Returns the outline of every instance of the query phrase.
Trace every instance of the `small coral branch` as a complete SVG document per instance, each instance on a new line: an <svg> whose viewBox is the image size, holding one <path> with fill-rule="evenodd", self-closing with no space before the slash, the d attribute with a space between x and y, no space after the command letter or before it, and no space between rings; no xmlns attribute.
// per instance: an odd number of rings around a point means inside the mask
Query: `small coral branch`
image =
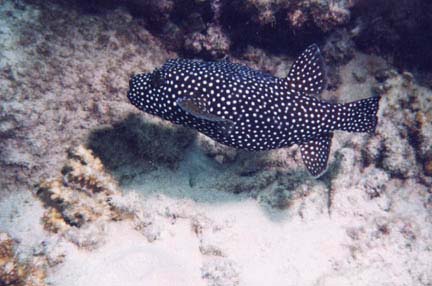
<svg viewBox="0 0 432 286"><path fill-rule="evenodd" d="M112 196L118 196L121 194L115 181L110 175L106 173L100 160L94 157L93 154L82 146L79 146L69 150L67 163L62 169L62 175L54 179L41 182L36 189L36 195L44 204L47 209L43 217L43 223L46 230L56 233L63 233L84 227L91 222L103 222L115 220L121 220L124 215L115 207L111 203Z"/></svg>

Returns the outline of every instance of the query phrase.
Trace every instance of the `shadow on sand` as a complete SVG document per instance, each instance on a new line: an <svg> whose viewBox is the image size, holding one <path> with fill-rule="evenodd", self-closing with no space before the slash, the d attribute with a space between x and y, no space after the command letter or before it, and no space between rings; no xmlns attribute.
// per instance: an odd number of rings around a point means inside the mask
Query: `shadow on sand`
<svg viewBox="0 0 432 286"><path fill-rule="evenodd" d="M314 179L303 169L288 172L267 170L252 168L254 172L242 172L244 157L265 156L265 152L258 153L252 152L243 153L236 161L230 164L220 164L206 156L202 150L193 144L196 133L186 128L164 124L159 122L147 121L144 117L131 113L126 119L108 127L99 128L91 133L86 144L102 162L107 170L125 187L132 183L137 185L142 192L147 193L160 194L176 198L188 198L210 204L234 201L252 197L259 198L264 192L266 198L262 204L263 210L272 221L279 221L284 218L277 212L290 207L292 201L308 195L307 193L297 194L296 191L301 184L307 184L312 189L315 184L324 184L328 190L328 208L330 214L331 202L331 180L339 172L340 164L337 158L329 165L329 169L325 175L318 179Z"/></svg>
<svg viewBox="0 0 432 286"><path fill-rule="evenodd" d="M182 127L172 126L158 122L146 121L143 117L136 114L130 114L122 121L115 123L114 125L100 128L93 131L88 138L86 145L91 149L96 156L100 158L106 169L116 177L121 182L129 176L132 176L153 170L158 166L162 166L170 168L176 168L184 156L184 151L193 141L195 136L194 132Z"/></svg>

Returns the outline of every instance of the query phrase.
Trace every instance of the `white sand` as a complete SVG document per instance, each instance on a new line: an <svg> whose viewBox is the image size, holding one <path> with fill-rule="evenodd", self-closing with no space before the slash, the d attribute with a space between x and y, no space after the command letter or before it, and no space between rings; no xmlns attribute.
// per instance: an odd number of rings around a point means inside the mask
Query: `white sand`
<svg viewBox="0 0 432 286"><path fill-rule="evenodd" d="M197 241L190 235L188 225L181 223L170 229L174 234L167 236L162 240L149 244L141 234L133 230L129 223L108 224L107 242L103 247L91 252L84 251L72 246L68 249L66 262L56 270L48 280L55 285L126 285L130 286L141 285L173 285L175 280L175 285L205 285L201 279L199 270L201 258L195 246Z"/></svg>
<svg viewBox="0 0 432 286"><path fill-rule="evenodd" d="M326 199L327 195L318 188L307 197L294 202L289 209L283 211L271 209L264 203L244 195L235 195L212 189L212 179L224 173L210 167L197 176L197 186L191 188L184 173L200 166L195 164L197 155L192 155L175 173L165 169L144 176L129 187L140 195L129 193L122 203L144 210L146 220L150 220L158 238L151 243L128 222L107 224L106 244L94 251L87 252L68 245L65 263L52 271L49 281L58 286L90 285L269 285L415 285L419 281L432 281L428 271L432 264L432 257L426 241L432 237L430 229L416 231L417 241L409 241L397 230L406 223L420 227L427 215L423 210L421 199L417 194L421 189L400 189L400 193L407 193L404 201L392 202L394 208L390 213L382 209L383 201L370 201L362 190L355 187L335 193L332 215L328 214ZM388 221L390 232L387 236L378 233L376 224L378 220ZM201 234L194 231L197 225L201 227Z"/></svg>
<svg viewBox="0 0 432 286"><path fill-rule="evenodd" d="M46 239L48 238L47 233L43 230L42 225L40 220L44 210L41 203L33 197L30 192L18 192L4 197L0 197L0 231L6 231L15 239L19 241L18 252L24 256L24 257L32 254L34 248Z"/></svg>

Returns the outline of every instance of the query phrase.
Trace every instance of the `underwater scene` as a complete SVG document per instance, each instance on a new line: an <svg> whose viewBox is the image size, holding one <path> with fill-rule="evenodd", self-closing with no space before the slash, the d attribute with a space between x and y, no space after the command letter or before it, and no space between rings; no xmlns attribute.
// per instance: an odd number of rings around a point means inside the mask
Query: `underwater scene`
<svg viewBox="0 0 432 286"><path fill-rule="evenodd" d="M297 286L432 285L432 1L423 0L0 0L0 286L139 286Z"/></svg>

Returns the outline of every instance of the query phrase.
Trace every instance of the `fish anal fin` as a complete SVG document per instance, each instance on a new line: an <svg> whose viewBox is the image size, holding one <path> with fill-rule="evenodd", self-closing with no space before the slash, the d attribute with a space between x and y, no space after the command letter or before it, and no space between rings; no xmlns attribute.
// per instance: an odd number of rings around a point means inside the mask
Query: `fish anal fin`
<svg viewBox="0 0 432 286"><path fill-rule="evenodd" d="M327 168L327 164L329 156L333 134L334 133L328 133L319 135L311 140L300 145L301 154L304 163L311 175L317 178L321 176L325 172Z"/></svg>
<svg viewBox="0 0 432 286"><path fill-rule="evenodd" d="M327 87L327 79L324 62L319 48L316 44L312 44L298 57L292 66L286 79L286 83L290 92L299 93L310 95L318 95Z"/></svg>

